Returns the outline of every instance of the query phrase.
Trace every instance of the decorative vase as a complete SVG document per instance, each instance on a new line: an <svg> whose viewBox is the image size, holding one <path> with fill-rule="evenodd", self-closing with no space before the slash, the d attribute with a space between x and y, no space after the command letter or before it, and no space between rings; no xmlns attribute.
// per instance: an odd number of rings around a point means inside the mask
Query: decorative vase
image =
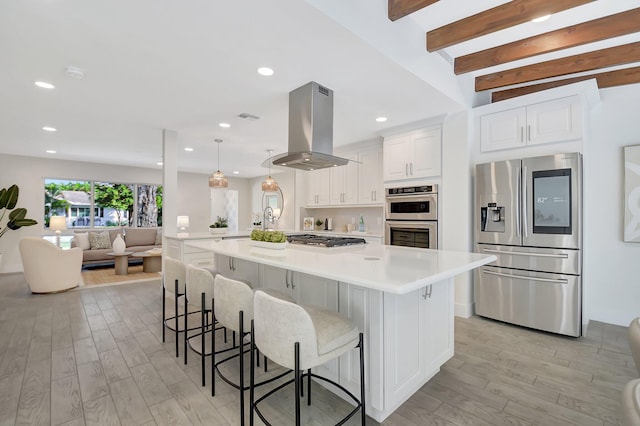
<svg viewBox="0 0 640 426"><path fill-rule="evenodd" d="M112 244L112 248L114 253L124 253L126 248L126 245L124 240L121 235L122 234L118 234L116 238L114 240Z"/></svg>

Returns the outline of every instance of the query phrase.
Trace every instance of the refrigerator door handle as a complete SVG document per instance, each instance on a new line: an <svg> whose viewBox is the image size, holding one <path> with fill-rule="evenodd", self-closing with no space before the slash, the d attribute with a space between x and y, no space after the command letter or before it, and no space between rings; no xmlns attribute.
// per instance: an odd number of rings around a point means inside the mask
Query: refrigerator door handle
<svg viewBox="0 0 640 426"><path fill-rule="evenodd" d="M517 174L516 197L517 208L516 213L516 235L519 239L521 235L521 219L522 211L521 206L522 202L520 194L521 182L522 180L521 171L522 170L518 169Z"/></svg>
<svg viewBox="0 0 640 426"><path fill-rule="evenodd" d="M552 279L532 277L520 275L512 274L508 274L490 271L483 268L482 272L487 274L492 275L509 278L519 278L521 279L542 282L546 282L560 284L568 284L568 279Z"/></svg>
<svg viewBox="0 0 640 426"><path fill-rule="evenodd" d="M527 197L527 167L523 167L523 174L522 181L523 179L522 192L522 209L523 233L525 238L528 237L528 227L527 218L528 220Z"/></svg>
<svg viewBox="0 0 640 426"><path fill-rule="evenodd" d="M484 248L483 251L489 253L502 254L511 255L526 256L535 257L556 258L560 258L567 259L569 255L565 253L559 254L536 253L516 252L512 252L500 250L488 249Z"/></svg>

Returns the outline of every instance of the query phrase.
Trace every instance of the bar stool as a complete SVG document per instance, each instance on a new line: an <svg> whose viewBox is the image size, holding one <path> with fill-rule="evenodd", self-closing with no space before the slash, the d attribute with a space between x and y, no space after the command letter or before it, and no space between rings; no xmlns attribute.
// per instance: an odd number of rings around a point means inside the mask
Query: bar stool
<svg viewBox="0 0 640 426"><path fill-rule="evenodd" d="M633 319L630 324L628 330L630 347L633 359L637 369L640 374L640 317Z"/></svg>
<svg viewBox="0 0 640 426"><path fill-rule="evenodd" d="M212 396L215 396L215 378L216 374L229 385L239 390L240 394L240 424L244 426L244 391L249 389L249 386L245 386L244 373L244 354L250 349L249 342L244 343L246 337L251 331L251 323L253 319L253 310L254 290L245 282L227 278L220 274L217 274L214 281L213 315L219 326L238 334L238 344L233 338L233 345L216 351L215 335L212 339ZM239 377L237 383L231 380L221 373L219 366L237 357L239 360ZM280 374L255 384L257 386L269 383L278 379L291 372L286 371ZM293 303L293 299L276 291L269 290L274 298L284 298ZM216 360L216 355L232 352L232 354L220 360ZM265 359L265 372L266 370L266 357ZM254 359L252 354L252 365Z"/></svg>
<svg viewBox="0 0 640 426"><path fill-rule="evenodd" d="M179 299L184 299L186 280L186 266L180 261L165 257L162 278L162 312L163 318L162 341L165 342L165 329L167 328L175 333L175 339L176 357L179 357L179 344L178 337L180 332L178 318L184 314L180 314L179 309ZM171 297L174 304L174 316L166 317L166 302L167 297ZM185 313L187 307L185 303Z"/></svg>
<svg viewBox="0 0 640 426"><path fill-rule="evenodd" d="M339 313L313 306L303 306L276 298L258 289L254 298L254 328L251 335L252 355L254 346L274 362L295 372L295 377L271 390L256 400L253 385L255 369L252 360L251 364L250 389L251 425L255 411L265 424L270 425L258 408L258 404L274 393L293 382L295 386L295 413L296 425L300 425L300 405L301 385L304 377L308 377L307 388L307 405L311 405L311 377L330 383L349 396L355 404L355 408L344 417L338 424L342 424L352 417L357 411L361 410L361 424L365 426L364 357L363 334L359 332L358 327ZM360 366L360 400L348 390L336 382L312 373L310 369L340 356L357 347L359 348Z"/></svg>
<svg viewBox="0 0 640 426"><path fill-rule="evenodd" d="M623 426L636 426L640 425L640 379L636 379L627 383L624 388L622 394Z"/></svg>
<svg viewBox="0 0 640 426"><path fill-rule="evenodd" d="M211 345L206 344L207 335L211 339L211 331L215 325L215 321L212 311L214 291L214 281L215 271L199 268L192 265L187 265L186 270L187 281L186 290L186 302L187 306L193 305L200 311L200 326L188 329L187 316L184 316L184 329L188 330L185 334L184 345L184 363L187 364L188 352L187 347L200 356L201 362L201 376L202 386L206 386L205 375L205 360L206 356L211 356L211 349L207 351L207 347L211 348ZM188 331L199 330L196 333L189 335Z"/></svg>

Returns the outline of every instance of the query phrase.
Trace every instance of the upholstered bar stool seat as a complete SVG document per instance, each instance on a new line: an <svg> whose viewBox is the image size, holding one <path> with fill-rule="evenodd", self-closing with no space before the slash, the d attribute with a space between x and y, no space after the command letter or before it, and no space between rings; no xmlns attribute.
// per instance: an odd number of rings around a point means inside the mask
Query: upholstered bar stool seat
<svg viewBox="0 0 640 426"><path fill-rule="evenodd" d="M295 372L295 378L275 388L256 400L252 386L251 393L251 416L255 411L264 423L269 424L258 408L258 404L274 393L291 383L295 384L295 402L296 424L300 424L300 408L299 403L300 387L303 377L308 377L307 404L311 405L311 389L310 378L313 377L333 385L348 395L355 404L355 408L347 414L340 424L353 416L357 411L361 409L361 424L365 425L364 361L363 336L355 324L339 313L318 307L297 305L290 301L279 299L258 289L254 298L254 333L252 333L252 344L272 361ZM352 350L359 347L360 363L360 400L348 390L337 383L313 373L311 369ZM255 368L251 362L251 377L253 381ZM301 370L307 370L306 374L301 374Z"/></svg>
<svg viewBox="0 0 640 426"><path fill-rule="evenodd" d="M188 347L200 356L201 364L201 376L202 386L206 385L205 376L205 360L206 356L211 356L212 350L212 345L211 341L213 333L214 321L212 310L214 293L214 277L216 273L205 269L196 267L192 265L187 265L186 270L187 283L186 288L186 302L189 307L193 307L200 312L200 317L199 326L189 330L187 320L188 316L184 316L184 329L187 329L184 341L184 363L187 364L188 354Z"/></svg>
<svg viewBox="0 0 640 426"><path fill-rule="evenodd" d="M640 317L633 320L630 324L628 329L630 346L633 358L637 369L640 375Z"/></svg>
<svg viewBox="0 0 640 426"><path fill-rule="evenodd" d="M216 374L229 385L239 390L240 394L240 424L244 424L244 391L250 388L245 385L244 370L244 353L250 349L245 347L245 338L251 331L251 323L253 319L254 307L254 291L247 282L227 278L219 274L215 276L214 289L213 313L218 325L238 335L238 342L236 346L235 338L231 347L226 347L221 349L216 347L215 338L213 340L212 396L215 396L215 378ZM232 380L224 375L220 369L221 365L235 358L239 358L239 376L236 381ZM274 290L270 292L274 297L285 299L293 303L294 301L291 297ZM286 372L265 380L259 383L264 384L277 380L290 372ZM232 353L217 360L216 356L226 352Z"/></svg>
<svg viewBox="0 0 640 426"><path fill-rule="evenodd" d="M622 393L622 401L624 424L626 426L636 426L640 425L640 379L635 379L626 384Z"/></svg>

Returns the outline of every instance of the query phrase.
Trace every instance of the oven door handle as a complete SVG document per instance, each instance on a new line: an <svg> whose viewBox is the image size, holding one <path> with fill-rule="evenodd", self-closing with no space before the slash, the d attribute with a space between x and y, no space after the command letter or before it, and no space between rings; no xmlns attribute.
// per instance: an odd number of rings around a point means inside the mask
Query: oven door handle
<svg viewBox="0 0 640 426"><path fill-rule="evenodd" d="M419 227L419 229L423 229L436 228L437 226L437 221L433 220L417 221L402 221L386 220L387 227L396 227L401 228L409 226L414 228Z"/></svg>
<svg viewBox="0 0 640 426"><path fill-rule="evenodd" d="M435 202L435 195L429 194L408 194L406 195L387 195L386 198L388 200L404 200L408 199L421 198L425 200L426 201L431 201Z"/></svg>
<svg viewBox="0 0 640 426"><path fill-rule="evenodd" d="M556 254L538 253L516 252L503 251L503 250L488 249L484 248L483 251L487 253L501 254L521 256L541 257L552 258L560 258L567 259L569 254L565 253Z"/></svg>
<svg viewBox="0 0 640 426"><path fill-rule="evenodd" d="M568 279L552 279L532 277L514 274L508 274L490 271L483 268L482 272L487 274L492 275L509 278L516 278L535 281L542 282L546 282L560 284L568 284Z"/></svg>

